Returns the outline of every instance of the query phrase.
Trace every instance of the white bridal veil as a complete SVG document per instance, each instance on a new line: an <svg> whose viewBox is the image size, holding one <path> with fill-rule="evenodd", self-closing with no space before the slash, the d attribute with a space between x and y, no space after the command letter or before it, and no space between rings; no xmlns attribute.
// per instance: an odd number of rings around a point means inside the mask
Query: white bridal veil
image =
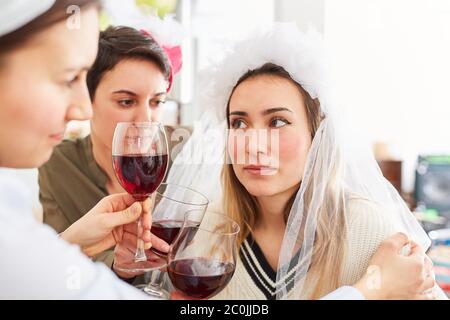
<svg viewBox="0 0 450 320"><path fill-rule="evenodd" d="M226 146L226 105L232 90L239 78L249 70L256 69L269 62L282 66L313 98L318 98L325 117L315 135L308 156L300 188L297 193L290 212L281 249L277 274L277 299L287 299L288 287L294 286L296 294L288 298L300 298L307 274L312 261L318 222L321 218L326 218L330 232L333 232L333 223L338 220L337 215L344 210L350 194L366 199L389 212L396 230L405 232L426 250L431 243L425 233L393 186L384 178L370 149L356 144L354 135L349 130L333 97L331 84L328 79L329 67L325 54L326 50L320 35L315 31L302 32L293 24L284 24L278 23L268 28L254 33L249 38L234 45L224 59L206 72L201 88L202 96L200 106L202 113L200 119L196 122L193 134L177 157L169 174L168 181L181 185L190 186L206 195L212 202L221 198L220 174L223 165Z"/></svg>

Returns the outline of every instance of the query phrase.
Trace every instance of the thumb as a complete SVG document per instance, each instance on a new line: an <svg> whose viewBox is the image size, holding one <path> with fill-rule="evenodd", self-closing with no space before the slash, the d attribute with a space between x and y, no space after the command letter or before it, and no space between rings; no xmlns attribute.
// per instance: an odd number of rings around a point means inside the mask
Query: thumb
<svg viewBox="0 0 450 320"><path fill-rule="evenodd" d="M142 207L140 203L139 202L135 202L129 207L121 211L113 212L110 217L110 221L111 227L115 227L130 223L136 221L140 216L142 211Z"/></svg>
<svg viewBox="0 0 450 320"><path fill-rule="evenodd" d="M391 246L391 248L397 251L401 250L403 247L409 243L409 241L408 237L405 233L401 232L397 232L397 233L387 239L389 243Z"/></svg>

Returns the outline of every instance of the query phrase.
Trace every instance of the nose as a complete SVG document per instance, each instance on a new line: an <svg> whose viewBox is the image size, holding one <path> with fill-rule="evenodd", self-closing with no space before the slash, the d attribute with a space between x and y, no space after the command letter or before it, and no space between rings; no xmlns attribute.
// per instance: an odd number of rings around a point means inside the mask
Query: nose
<svg viewBox="0 0 450 320"><path fill-rule="evenodd" d="M149 107L147 103L142 103L135 108L135 111L133 121L138 122L150 122L157 121L156 116L156 111Z"/></svg>
<svg viewBox="0 0 450 320"><path fill-rule="evenodd" d="M66 116L67 121L73 120L77 120L81 121L90 119L92 116L92 106L88 90L86 85L83 81L80 85L75 85L71 93L71 101L70 101Z"/></svg>
<svg viewBox="0 0 450 320"><path fill-rule="evenodd" d="M268 139L268 129L249 129L248 132L248 139L246 139L246 152L248 155L250 164L256 164L261 163L262 160L266 158L266 155L270 154Z"/></svg>

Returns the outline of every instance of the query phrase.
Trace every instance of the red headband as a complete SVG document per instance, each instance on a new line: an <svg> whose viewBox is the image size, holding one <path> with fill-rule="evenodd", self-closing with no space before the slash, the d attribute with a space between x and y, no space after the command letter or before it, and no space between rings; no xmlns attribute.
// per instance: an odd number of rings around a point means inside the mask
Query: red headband
<svg viewBox="0 0 450 320"><path fill-rule="evenodd" d="M149 37L159 44L160 46L165 52L168 58L170 66L169 83L169 85L167 89L167 92L169 92L172 86L173 80L174 75L179 72L182 66L182 54L181 47L180 45L174 46L171 47L160 44L148 31L142 29L139 31L148 37Z"/></svg>

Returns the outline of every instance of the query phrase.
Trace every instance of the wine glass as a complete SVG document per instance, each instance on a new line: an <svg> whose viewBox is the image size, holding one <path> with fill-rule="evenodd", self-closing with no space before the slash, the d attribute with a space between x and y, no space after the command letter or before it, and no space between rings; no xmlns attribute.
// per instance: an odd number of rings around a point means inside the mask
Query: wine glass
<svg viewBox="0 0 450 320"><path fill-rule="evenodd" d="M225 288L231 279L235 270L237 250L237 237L239 230L239 225L230 218L223 214L207 211L199 227L191 223L191 216L197 213L194 211L189 211L186 215L184 224L177 238L171 247L168 254L168 264L167 271L173 286L184 294L192 298L205 299L211 298Z"/></svg>
<svg viewBox="0 0 450 320"><path fill-rule="evenodd" d="M160 123L150 122L119 122L116 126L113 139L112 150L113 167L117 178L122 187L138 201L144 201L158 188L165 176L168 164L168 144L164 128ZM140 272L148 270L155 267L155 263L161 260L157 256L147 257L142 239L143 228L141 219L139 217L137 227L138 242L134 260L128 266L118 267L118 270L129 272Z"/></svg>
<svg viewBox="0 0 450 320"><path fill-rule="evenodd" d="M196 226L200 225L209 202L205 196L191 188L185 187L170 183L162 183L157 192L155 198L155 203L152 215L152 224L151 233L168 243L169 245L173 243L185 221L184 221L186 212L192 210L196 211L190 215L189 223ZM163 259L165 263L158 268L154 267L151 276L151 280L147 286L137 286L143 289L147 294L161 298L168 298L168 293L161 288L162 275L161 269L166 266L167 260L167 254L152 248L149 251Z"/></svg>

